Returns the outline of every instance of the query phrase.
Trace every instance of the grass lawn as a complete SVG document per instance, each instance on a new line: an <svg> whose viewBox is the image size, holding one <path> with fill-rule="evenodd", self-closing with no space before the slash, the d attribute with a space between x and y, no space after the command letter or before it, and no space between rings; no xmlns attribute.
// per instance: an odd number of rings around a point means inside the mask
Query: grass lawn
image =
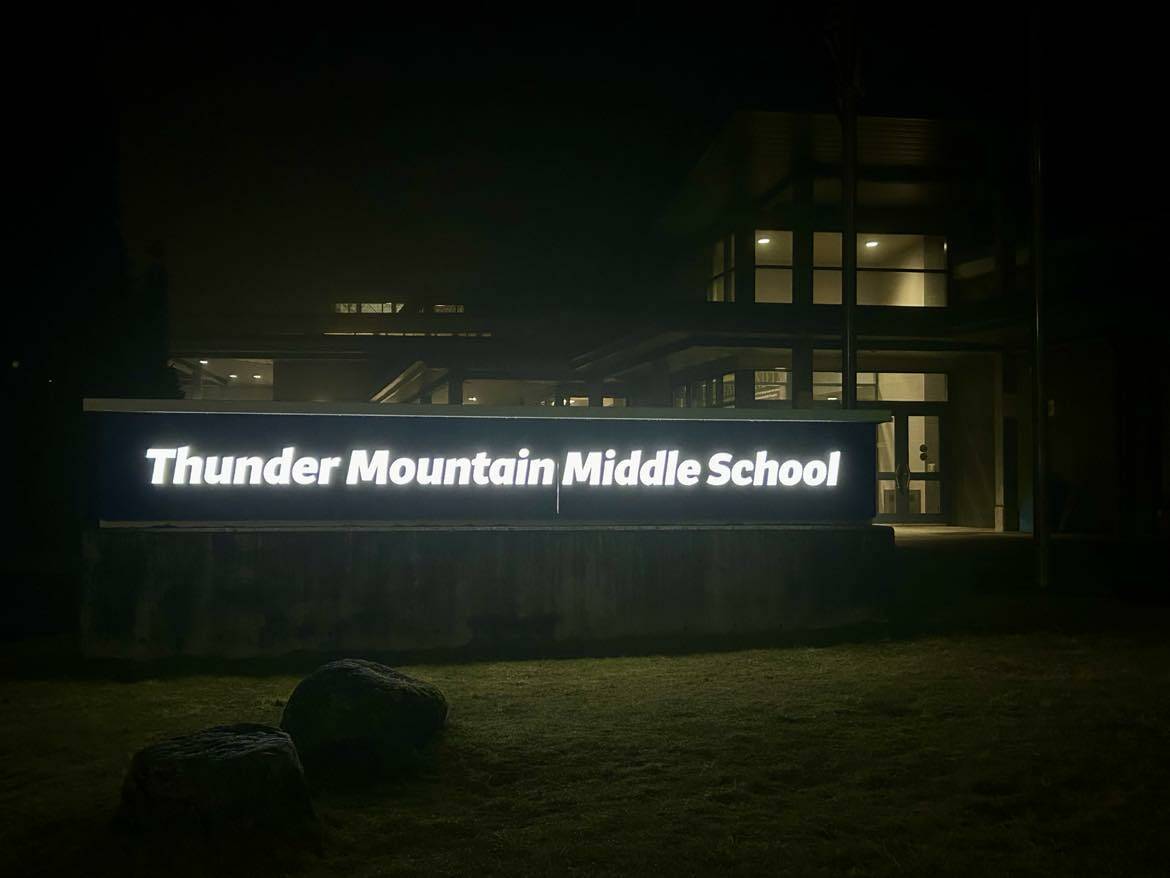
<svg viewBox="0 0 1170 878"><path fill-rule="evenodd" d="M467 875L788 873L793 874L1166 874L1170 856L1170 647L1153 637L1051 634L960 636L811 648L799 647L679 656L508 662L406 668L444 688L453 706L449 728L418 772L368 791L322 793L316 800L327 831L323 855L274 852L245 870L310 875ZM160 738L219 723L253 721L276 724L296 676L180 676L131 682L65 679L0 681L0 874L195 874L224 868L186 852L147 849L109 831L123 772L133 751Z"/></svg>

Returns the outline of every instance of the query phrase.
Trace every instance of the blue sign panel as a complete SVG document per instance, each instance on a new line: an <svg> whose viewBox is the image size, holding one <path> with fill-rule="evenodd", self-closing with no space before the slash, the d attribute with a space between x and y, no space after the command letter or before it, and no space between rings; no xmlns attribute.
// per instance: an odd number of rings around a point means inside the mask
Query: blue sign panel
<svg viewBox="0 0 1170 878"><path fill-rule="evenodd" d="M273 403L229 403L90 401L86 405L93 452L95 516L104 523L170 523L383 522L466 525L517 522L724 522L855 523L875 515L875 424L884 413L645 409L484 409L438 406L307 407Z"/></svg>

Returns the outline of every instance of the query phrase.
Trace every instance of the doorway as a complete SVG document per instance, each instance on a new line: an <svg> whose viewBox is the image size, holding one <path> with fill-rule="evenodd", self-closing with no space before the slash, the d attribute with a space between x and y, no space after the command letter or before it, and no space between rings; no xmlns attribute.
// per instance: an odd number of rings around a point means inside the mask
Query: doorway
<svg viewBox="0 0 1170 878"><path fill-rule="evenodd" d="M877 521L911 523L944 523L947 519L945 468L945 405L888 405L893 411L893 420L877 425Z"/></svg>

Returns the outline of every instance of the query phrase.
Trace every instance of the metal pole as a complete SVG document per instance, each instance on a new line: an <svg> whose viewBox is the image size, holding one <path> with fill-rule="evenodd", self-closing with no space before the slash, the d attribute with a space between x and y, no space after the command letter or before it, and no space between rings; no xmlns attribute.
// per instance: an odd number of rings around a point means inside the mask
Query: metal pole
<svg viewBox="0 0 1170 878"><path fill-rule="evenodd" d="M857 136L856 91L851 78L846 83L842 102L843 166L842 180L843 198L842 271L842 314L843 404L846 409L857 408L857 359L855 322L857 279L857 240L856 217L857 185ZM851 49L854 42L849 39Z"/></svg>
<svg viewBox="0 0 1170 878"><path fill-rule="evenodd" d="M856 408L856 366L857 362L855 321L857 274L857 240L856 217L857 187L857 98L860 90L858 62L858 36L855 3L845 2L834 8L828 35L829 48L835 59L838 73L838 105L842 134L842 329L842 386L843 405L847 409Z"/></svg>
<svg viewBox="0 0 1170 878"><path fill-rule="evenodd" d="M1047 480L1048 404L1045 369L1043 187L1042 96L1040 74L1038 24L1034 13L1032 25L1031 56L1032 115L1031 134L1032 232L1031 253L1034 302L1033 349L1033 403L1034 423L1033 510L1036 581L1040 588L1048 588L1050 571L1050 543Z"/></svg>

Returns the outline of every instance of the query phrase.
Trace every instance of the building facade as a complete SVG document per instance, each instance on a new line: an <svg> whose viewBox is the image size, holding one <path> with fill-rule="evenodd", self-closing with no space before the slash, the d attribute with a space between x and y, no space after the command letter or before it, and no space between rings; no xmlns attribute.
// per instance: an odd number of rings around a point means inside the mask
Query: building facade
<svg viewBox="0 0 1170 878"><path fill-rule="evenodd" d="M834 115L745 113L736 116L696 166L652 233L640 277L624 300L601 307L570 306L556 300L519 307L461 296L456 283L439 294L369 296L377 301L319 301L276 312L206 312L172 303L171 352L186 398L431 404L435 405L831 408L843 405L841 126ZM894 419L878 427L877 519L1027 531L1032 519L1031 308L1026 145L1018 133L972 124L930 120L862 117L859 121L856 314L858 405L892 411ZM1156 527L1165 494L1165 416L1126 406L1116 344L1107 330L1066 327L1056 314L1051 355L1076 387L1055 386L1045 407L1053 429L1053 523L1059 529L1107 533ZM1158 469L1141 498L1131 491L1133 431ZM1110 478L1087 478L1087 460L1106 461ZM1155 401L1166 402L1165 367L1156 367Z"/></svg>

